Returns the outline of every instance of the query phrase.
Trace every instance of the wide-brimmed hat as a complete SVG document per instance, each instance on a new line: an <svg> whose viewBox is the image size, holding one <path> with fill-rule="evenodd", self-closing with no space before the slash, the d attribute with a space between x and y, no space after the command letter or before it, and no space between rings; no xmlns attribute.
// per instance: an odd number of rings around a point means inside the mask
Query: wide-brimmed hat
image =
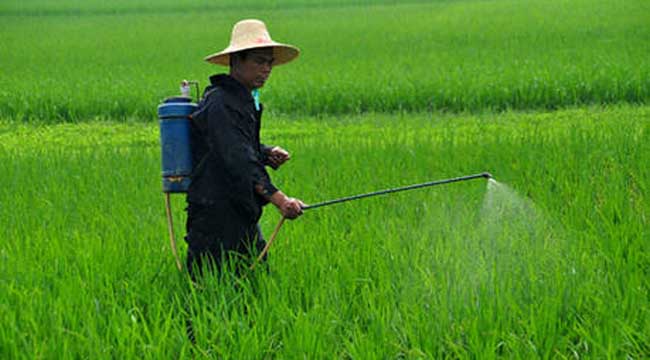
<svg viewBox="0 0 650 360"><path fill-rule="evenodd" d="M266 26L262 21L254 19L248 19L240 21L234 25L229 46L221 51L208 56L203 59L209 62L225 66L229 66L230 54L244 50L269 47L273 48L274 65L281 65L289 62L296 58L299 54L299 49L293 46L276 42L272 40Z"/></svg>

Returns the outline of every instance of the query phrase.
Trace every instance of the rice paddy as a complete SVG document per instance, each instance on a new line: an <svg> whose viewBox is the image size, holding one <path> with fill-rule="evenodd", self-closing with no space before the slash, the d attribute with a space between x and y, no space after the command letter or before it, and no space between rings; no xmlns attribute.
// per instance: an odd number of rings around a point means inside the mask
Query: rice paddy
<svg viewBox="0 0 650 360"><path fill-rule="evenodd" d="M220 69L201 61L204 56L222 49L228 42L232 24L245 17L263 17L275 39L298 45L304 53L292 66L278 67L261 95L269 111L308 115L414 111L474 111L514 109L549 109L586 104L646 103L650 96L650 41L650 5L644 1L524 1L504 0L496 1L446 1L356 6L346 5L313 6L313 2L299 1L259 9L245 2L230 9L203 10L207 2L191 1L185 7L169 9L175 2L126 2L72 1L42 2L30 1L8 2L0 8L0 54L1 116L34 122L80 121L92 118L155 120L155 103L175 92L181 79L197 79L207 86L207 77ZM116 13L92 12L109 6Z"/></svg>
<svg viewBox="0 0 650 360"><path fill-rule="evenodd" d="M30 1L0 3L0 172L4 179L0 197L0 358L158 358L281 359L308 358L380 359L389 358L647 358L650 354L650 201L650 140L648 6L644 1L560 1L314 2L303 0L280 2L164 2ZM160 99L176 93L179 79L205 79L217 69L201 62L202 57L226 45L232 23L246 17L264 18L274 39L298 45L304 53L296 63L276 69L262 95L266 108L261 140L288 148L293 159L270 175L280 189L309 203L391 187L489 171L497 181L474 180L310 210L301 218L285 224L271 250L267 271L206 278L198 289L176 270L167 239L160 175L160 153L155 109ZM180 249L183 254L184 198L172 198ZM267 207L260 226L268 238L280 217L276 210ZM191 318L197 345L188 341L185 324Z"/></svg>

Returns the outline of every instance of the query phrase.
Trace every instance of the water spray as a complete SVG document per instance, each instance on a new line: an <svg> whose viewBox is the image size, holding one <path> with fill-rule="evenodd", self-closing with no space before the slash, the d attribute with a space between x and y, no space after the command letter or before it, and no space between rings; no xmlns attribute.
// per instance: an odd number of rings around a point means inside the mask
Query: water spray
<svg viewBox="0 0 650 360"><path fill-rule="evenodd" d="M494 178L489 172L484 172L482 173L433 181L405 186L395 188L391 188L377 191L349 196L325 201L301 207L304 210L310 210L346 202L353 201L365 198L411 190L447 184L483 178L489 180ZM255 265L262 260L268 251L271 245L275 239L286 218L282 217L276 226L269 240L255 262L251 265L250 270L254 269Z"/></svg>

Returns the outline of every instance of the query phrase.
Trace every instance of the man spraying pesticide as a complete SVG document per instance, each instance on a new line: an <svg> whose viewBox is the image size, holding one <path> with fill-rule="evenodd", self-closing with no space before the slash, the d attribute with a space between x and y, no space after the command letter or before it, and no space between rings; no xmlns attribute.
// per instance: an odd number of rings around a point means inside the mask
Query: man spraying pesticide
<svg viewBox="0 0 650 360"><path fill-rule="evenodd" d="M161 140L163 151L163 188L166 193L168 218L170 220L169 192L187 192L187 237L188 249L186 265L191 276L194 280L204 266L219 272L222 259L231 253L246 254L253 250L261 251L265 244L258 224L264 206L270 202L278 208L284 218L294 219L301 215L303 202L287 196L273 185L264 166L270 166L276 169L290 159L289 153L280 147L266 146L260 143L260 125L263 108L259 100L259 90L269 78L273 67L291 62L300 54L296 47L272 41L264 23L258 20L243 20L234 25L229 46L220 52L207 56L205 60L214 64L229 66L229 73L213 75L198 106L191 104L189 97L171 98L159 107L161 122ZM183 268L175 250L173 227L169 221L169 229L178 269ZM192 146L182 157L177 149L181 143Z"/></svg>
<svg viewBox="0 0 650 360"><path fill-rule="evenodd" d="M158 109L161 120L161 137L163 169L163 189L165 193L170 237L178 269L183 269L176 251L169 201L169 192L186 192L188 205L187 234L188 251L186 264L191 278L195 279L205 265L219 272L222 258L231 253L247 254L254 249L260 254L250 268L263 259L286 218L295 219L307 210L368 197L474 179L491 177L489 172L384 190L337 199L307 206L300 200L288 197L273 185L265 167L278 168L290 158L289 153L280 147L269 147L260 143L259 135L262 110L258 91L268 79L273 67L290 62L298 56L299 49L272 40L263 22L256 20L243 20L234 25L230 45L226 49L205 58L208 62L231 67L229 73L212 76L199 105L192 104L187 83L182 96L167 99ZM264 242L258 223L264 206L270 202L278 208L282 216L268 243Z"/></svg>

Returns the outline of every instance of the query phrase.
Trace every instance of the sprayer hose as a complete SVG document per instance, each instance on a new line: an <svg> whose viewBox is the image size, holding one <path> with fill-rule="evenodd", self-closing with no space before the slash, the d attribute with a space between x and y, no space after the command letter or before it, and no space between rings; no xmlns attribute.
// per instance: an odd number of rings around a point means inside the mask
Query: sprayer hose
<svg viewBox="0 0 650 360"><path fill-rule="evenodd" d="M173 224L173 220L170 201L170 193L164 193L167 222L171 248L176 264L178 270L182 272L182 264L178 255L175 237Z"/></svg>

